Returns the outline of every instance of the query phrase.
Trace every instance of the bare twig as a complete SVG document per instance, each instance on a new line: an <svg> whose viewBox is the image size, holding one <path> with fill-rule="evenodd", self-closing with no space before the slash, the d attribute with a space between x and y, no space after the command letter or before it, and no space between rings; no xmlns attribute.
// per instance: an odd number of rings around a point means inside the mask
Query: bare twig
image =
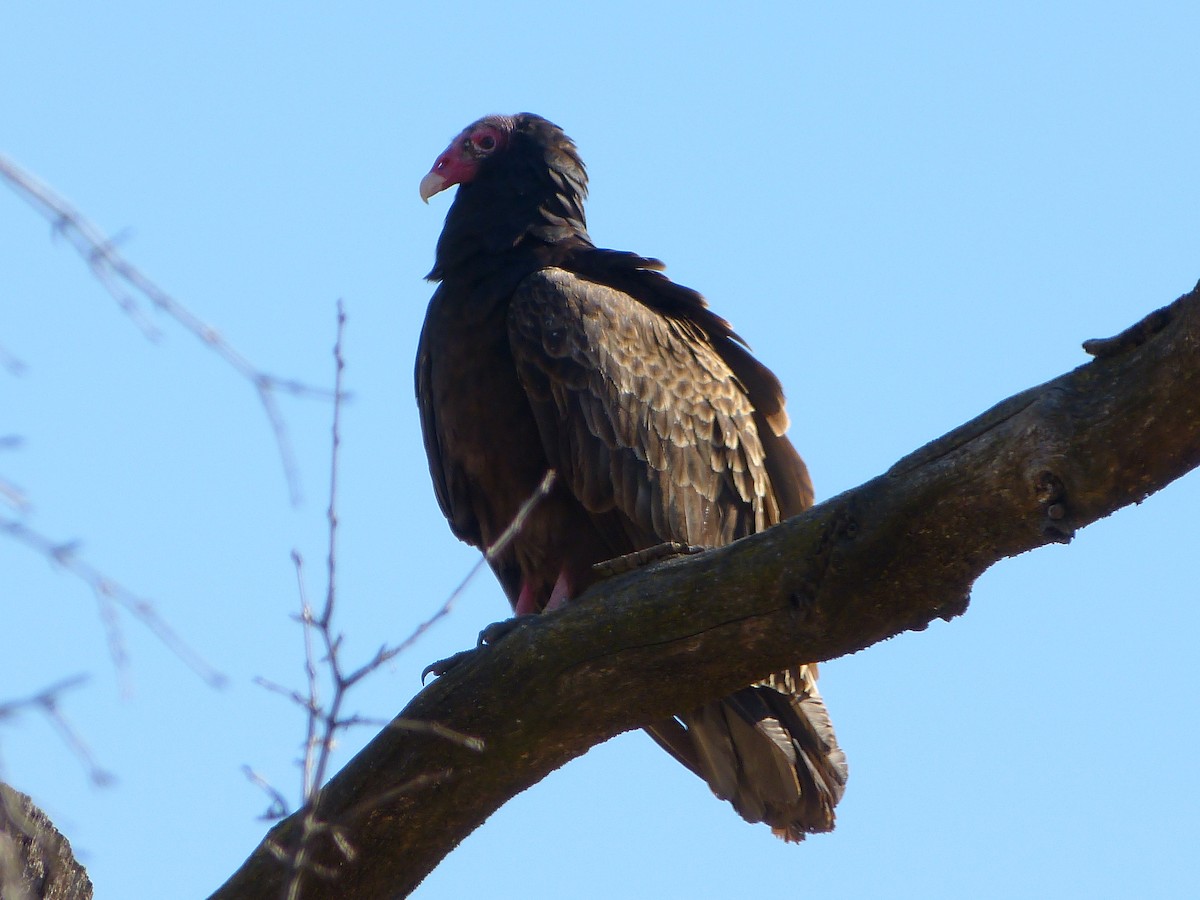
<svg viewBox="0 0 1200 900"><path fill-rule="evenodd" d="M489 562L504 550L519 533L536 505L550 493L558 474L551 468L545 474L542 480L531 496L525 500L515 516L494 544L490 546L449 595L440 608L429 618L418 625L411 635L394 649L393 656L403 652L413 645L435 624L450 613L459 598L474 578L478 575L485 563Z"/></svg>
<svg viewBox="0 0 1200 900"><path fill-rule="evenodd" d="M306 736L302 770L302 789L305 813L301 837L289 860L292 873L284 893L288 900L298 899L305 871L312 871L325 878L331 875L310 862L311 841L314 837L328 832L319 817L320 787L324 782L337 732L351 726L352 720L342 721L341 710L350 685L343 676L340 655L342 636L334 634L332 624L337 595L338 479L341 438L341 403L345 362L342 349L346 319L343 303L339 300L337 306L337 328L333 353L335 365L333 417L331 427L330 489L328 508L327 586L324 605L320 616L314 619L304 586L300 555L293 551L301 595L301 621L305 638L305 662L308 690ZM328 708L323 708L319 698L319 683L312 639L314 629L322 639L333 690ZM342 847L345 858L352 858L352 847ZM334 834L335 842L340 848L344 842Z"/></svg>
<svg viewBox="0 0 1200 900"><path fill-rule="evenodd" d="M408 639L398 646L381 646L367 662L348 672L342 657L343 638L333 627L337 603L338 500L342 383L345 365L342 349L346 316L339 301L334 349L335 375L329 503L327 508L328 542L326 557L327 584L323 606L317 614L309 600L302 557L296 550L292 553L301 604L298 620L304 632L306 690L293 690L259 677L257 683L304 708L306 716L306 732L301 763L302 807L299 814L303 822L295 841L286 846L274 842L267 847L272 857L286 865L290 873L283 891L283 897L297 898L306 873L327 879L335 874L333 868L315 863L313 840L328 837L344 860L352 859L356 852L344 833L345 815L335 824L324 821L320 804L337 733L354 727L371 725L404 732L431 735L468 750L483 751L480 739L437 723L407 719L381 720L343 712L349 689L411 646L430 626L449 613L459 595L483 564L503 550L521 530L534 506L548 494L556 476L549 471L531 497L522 506L514 520L433 617L420 625ZM427 772L360 803L349 817L360 815L409 791L422 789L432 781L451 777L452 771ZM272 801L266 815L273 818L288 808L281 794L247 766L246 775L266 792ZM323 673L328 677L329 701L322 700Z"/></svg>
<svg viewBox="0 0 1200 900"><path fill-rule="evenodd" d="M271 804L260 818L267 820L274 820L283 818L290 814L290 809L285 797L262 776L249 766L244 765L242 769L247 778L265 792L271 800Z"/></svg>
<svg viewBox="0 0 1200 900"><path fill-rule="evenodd" d="M10 718L31 707L43 708L56 704L60 696L67 691L81 686L87 682L88 677L82 673L62 679L39 691L26 697L0 702L0 720Z"/></svg>
<svg viewBox="0 0 1200 900"><path fill-rule="evenodd" d="M21 488L14 484L0 477L0 498L10 506L22 513L29 511L30 505L27 496Z"/></svg>
<svg viewBox="0 0 1200 900"><path fill-rule="evenodd" d="M514 538L520 533L533 510L542 499L547 496L554 484L557 477L555 470L548 469L538 486L531 495L522 505L513 519L494 543L487 548L484 555L489 562L505 550Z"/></svg>
<svg viewBox="0 0 1200 900"><path fill-rule="evenodd" d="M341 438L340 431L341 401L335 399L331 432L330 492L327 510L328 532L327 565L327 586L324 606L321 614L314 624L324 643L327 663L334 681L334 691L327 714L327 721L335 728L339 726L339 717L348 685L343 677L339 649L343 638L333 632L332 623L337 594L337 545L338 529L337 496ZM315 798L320 785L324 782L333 743L331 731L328 740L322 741L313 768L306 774L305 799ZM335 398L341 398L345 364L342 349L346 316L340 300L337 309L337 335L333 352L335 364ZM308 670L313 671L311 651L308 653ZM315 685L315 680L310 674L310 685Z"/></svg>
<svg viewBox="0 0 1200 900"><path fill-rule="evenodd" d="M2 345L0 345L0 368L7 372L13 376L18 376L23 375L27 368L24 362L10 352Z"/></svg>
<svg viewBox="0 0 1200 900"><path fill-rule="evenodd" d="M306 695L295 689L291 689L263 677L258 676L254 678L254 683L268 691L274 693L299 705L306 710L314 708L314 701L311 693Z"/></svg>
<svg viewBox="0 0 1200 900"><path fill-rule="evenodd" d="M148 629L181 660L213 687L224 687L227 678L208 663L179 636L159 614L151 601L141 597L84 561L77 554L78 546L75 542L58 543L14 519L0 516L0 532L33 550L86 583L93 591L101 610L101 615L109 635L110 652L120 670L126 657L111 608L114 603L124 609Z"/></svg>
<svg viewBox="0 0 1200 900"><path fill-rule="evenodd" d="M28 512L30 505L27 495L19 486L0 476L0 499L7 503L11 507L22 513ZM0 435L0 450L9 450L19 448L22 443L21 437L17 435ZM0 347L0 362L2 362L3 351Z"/></svg>
<svg viewBox="0 0 1200 900"><path fill-rule="evenodd" d="M318 675L318 665L315 655L313 633L315 623L303 576L303 561L298 552L293 549L292 558L296 570L298 591L301 601L301 620L304 643L305 668L308 690L307 696L304 700L307 713L306 720L306 735L301 773L301 796L304 801L310 796L311 790L309 779L314 768L318 742L325 743L318 738L320 699L320 685Z"/></svg>
<svg viewBox="0 0 1200 900"><path fill-rule="evenodd" d="M325 777L338 732L356 725L361 721L356 715L343 719L341 712L351 681L344 676L340 656L342 638L333 631L333 617L337 598L338 476L344 368L343 343L346 318L343 303L339 300L337 306L337 328L333 352L335 363L329 503L328 508L327 588L320 616L314 614L305 582L303 559L297 550L292 552L301 606L298 618L303 631L306 685L305 692L289 689L263 678L256 679L258 684L300 705L306 712L306 731L301 762L301 795L305 814L302 835L293 850L274 845L269 849L277 859L287 864L292 874L284 890L284 897L298 897L304 873L311 872L326 877L333 873L309 861L309 845L315 836L329 833L338 847L345 843L336 833L320 821L317 813L320 797L320 786ZM267 793L272 802L263 817L276 818L288 815L288 805L283 794L247 765L244 769L246 776ZM332 692L328 707L321 701L321 665L328 667ZM322 640L324 653L318 661L315 638ZM343 852L351 857L353 850L346 843Z"/></svg>
<svg viewBox="0 0 1200 900"><path fill-rule="evenodd" d="M29 696L0 703L0 721L14 717L27 710L33 710L45 716L59 733L65 743L85 768L91 781L99 787L113 782L113 776L97 764L86 744L60 709L61 696L66 692L81 686L88 680L87 676L80 674L56 682Z"/></svg>
<svg viewBox="0 0 1200 900"><path fill-rule="evenodd" d="M25 199L73 246L124 313L133 320L148 338L156 340L161 334L143 309L143 301L170 318L211 349L253 386L262 404L276 441L293 504L299 501L299 479L285 425L278 404L277 394L281 392L297 396L328 397L328 392L292 379L286 379L262 371L255 366L213 327L206 323L145 275L117 252L115 239L110 238L44 184L0 154L0 175ZM0 355L0 362L11 357Z"/></svg>
<svg viewBox="0 0 1200 900"><path fill-rule="evenodd" d="M479 738L467 735L436 722L409 719L399 717L384 723L390 729L414 733L431 734L470 750L480 751L484 749L483 742Z"/></svg>
<svg viewBox="0 0 1200 900"><path fill-rule="evenodd" d="M336 555L339 524L336 505L341 441L341 402L334 403L331 432L330 489L327 510L328 533L327 570L327 587L325 604L319 623L323 629L327 628L332 618L336 599ZM337 304L337 335L334 347L335 375L334 397L341 398L345 364L342 348L346 318L343 304L340 299Z"/></svg>
<svg viewBox="0 0 1200 900"><path fill-rule="evenodd" d="M283 896L288 900L298 899L305 872L327 879L335 876L335 869L315 863L313 839L328 834L345 860L353 860L354 849L343 829L356 818L395 799L453 775L450 769L422 773L391 789L365 799L339 817L337 826L323 821L319 813L326 772L336 732L355 726L377 724L396 731L432 735L469 750L483 752L483 740L434 722L400 718L382 722L355 715L344 717L340 714L347 691L360 680L411 646L429 627L449 613L458 597L483 565L502 552L519 533L534 508L551 490L557 474L549 470L533 494L524 502L511 523L445 601L442 607L403 643L391 648L381 647L369 661L351 673L345 673L339 655L342 637L333 635L332 620L336 599L336 539L338 520L336 509L337 458L340 443L338 404L336 399L333 432L333 464L329 512L328 587L325 606L320 617L314 620L301 582L302 610L301 621L306 631L306 671L309 682L309 697L266 682L267 686L303 706L308 711L308 732L305 751L305 810L295 849L290 851L278 844L271 844L271 853L292 870ZM309 633L315 629L323 641L334 691L328 709L318 701L318 685ZM335 348L339 382L334 396L341 396L340 376L343 365L340 354L342 315L339 308L339 339ZM302 566L298 555L293 553L299 575Z"/></svg>

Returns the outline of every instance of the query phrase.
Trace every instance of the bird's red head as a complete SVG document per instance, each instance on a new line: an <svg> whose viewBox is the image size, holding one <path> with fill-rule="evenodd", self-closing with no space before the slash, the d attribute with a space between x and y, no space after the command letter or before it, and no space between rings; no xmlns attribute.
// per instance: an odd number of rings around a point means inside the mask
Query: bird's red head
<svg viewBox="0 0 1200 900"><path fill-rule="evenodd" d="M490 156L502 150L508 143L513 131L513 119L507 116L493 115L480 119L463 130L437 159L430 171L421 181L419 188L421 198L426 202L434 195L454 185L469 183L476 175L482 162Z"/></svg>

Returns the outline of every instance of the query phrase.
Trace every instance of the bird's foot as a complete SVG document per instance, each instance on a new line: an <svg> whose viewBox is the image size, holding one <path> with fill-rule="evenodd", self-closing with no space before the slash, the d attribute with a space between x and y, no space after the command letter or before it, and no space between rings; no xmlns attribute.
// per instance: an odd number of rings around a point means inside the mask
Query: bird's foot
<svg viewBox="0 0 1200 900"><path fill-rule="evenodd" d="M519 629L531 621L539 617L539 613L527 613L513 616L507 619L492 623L487 626L479 632L477 648L494 645L510 633Z"/></svg>
<svg viewBox="0 0 1200 900"><path fill-rule="evenodd" d="M422 685L430 674L437 677L445 674L480 652L483 648L495 645L505 636L527 624L528 620L537 618L537 613L516 616L490 624L480 631L476 647L456 653L444 659L438 660L426 666L421 675Z"/></svg>
<svg viewBox="0 0 1200 900"><path fill-rule="evenodd" d="M678 556L700 553L706 548L670 541L594 564L591 569L602 579L626 573L653 563Z"/></svg>
<svg viewBox="0 0 1200 900"><path fill-rule="evenodd" d="M447 673L476 653L478 648L472 648L454 654L448 657L432 662L423 669L421 675L421 682L423 686L428 675L438 677Z"/></svg>

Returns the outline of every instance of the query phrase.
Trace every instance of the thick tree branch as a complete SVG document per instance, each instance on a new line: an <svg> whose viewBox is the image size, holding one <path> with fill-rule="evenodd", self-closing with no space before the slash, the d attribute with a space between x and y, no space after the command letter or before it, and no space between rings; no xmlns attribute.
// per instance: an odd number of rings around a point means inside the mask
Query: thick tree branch
<svg viewBox="0 0 1200 900"><path fill-rule="evenodd" d="M897 463L889 472L770 530L723 548L603 582L570 606L518 630L433 683L327 785L319 798L318 818L332 827L317 860L330 871L306 876L302 897L376 898L403 895L506 800L606 738L718 696L800 659L824 660L859 650L890 636L963 613L973 581L994 562L1051 542L1068 541L1075 530L1141 499L1200 464L1200 295L1195 290L1117 337L1086 345L1097 359L1044 385L1024 391ZM276 898L290 875L280 859L297 841L304 810L278 824L215 898ZM483 739L483 752L402 725L404 720L431 723Z"/></svg>
<svg viewBox="0 0 1200 900"><path fill-rule="evenodd" d="M74 857L70 844L28 796L0 782L0 898L7 900L92 900L93 888L86 871Z"/></svg>

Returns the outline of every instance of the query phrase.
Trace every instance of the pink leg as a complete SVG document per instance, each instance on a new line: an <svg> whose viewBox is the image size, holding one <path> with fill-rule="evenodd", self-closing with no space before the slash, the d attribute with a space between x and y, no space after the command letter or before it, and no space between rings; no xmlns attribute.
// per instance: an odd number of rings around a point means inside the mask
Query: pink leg
<svg viewBox="0 0 1200 900"><path fill-rule="evenodd" d="M546 611L551 611L559 608L565 605L570 599L572 592L565 565L559 575L554 586L549 600L546 606Z"/></svg>
<svg viewBox="0 0 1200 900"><path fill-rule="evenodd" d="M516 606L514 611L516 615L522 615L531 614L539 612L537 602L532 590L528 582L523 582Z"/></svg>

